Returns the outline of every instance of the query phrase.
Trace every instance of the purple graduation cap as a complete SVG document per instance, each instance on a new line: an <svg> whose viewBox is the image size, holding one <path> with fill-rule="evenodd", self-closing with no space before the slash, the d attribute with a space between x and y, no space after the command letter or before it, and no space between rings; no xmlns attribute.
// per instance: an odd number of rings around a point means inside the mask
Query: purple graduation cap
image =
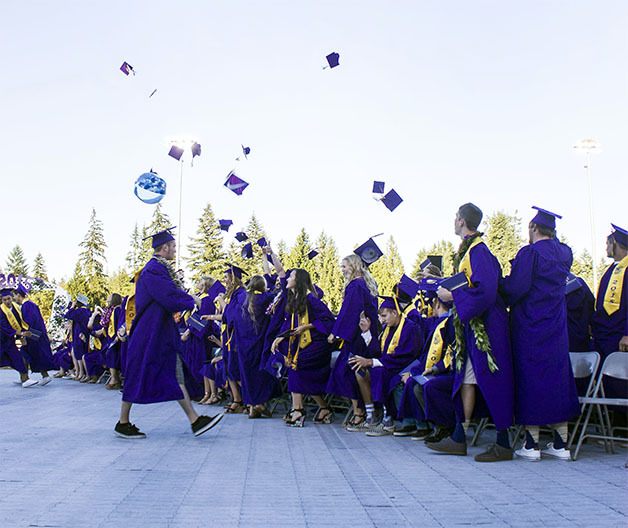
<svg viewBox="0 0 628 528"><path fill-rule="evenodd" d="M533 223L552 229L556 229L556 218L561 219L562 216L552 212L546 210L536 206L532 206L532 208L538 211L534 218L532 220Z"/></svg>
<svg viewBox="0 0 628 528"><path fill-rule="evenodd" d="M241 145L244 156L248 159L248 155L250 154L251 150L251 148L250 147L246 147L243 145Z"/></svg>
<svg viewBox="0 0 628 528"><path fill-rule="evenodd" d="M339 64L339 53L335 52L332 52L326 56L326 60L327 60L329 66L323 68L325 69L329 67L331 69L338 66Z"/></svg>
<svg viewBox="0 0 628 528"><path fill-rule="evenodd" d="M193 158L201 155L201 146L199 143L195 142L194 142L191 148Z"/></svg>
<svg viewBox="0 0 628 528"><path fill-rule="evenodd" d="M309 251L307 255L308 259L311 260L316 257L319 253L316 249L313 249Z"/></svg>
<svg viewBox="0 0 628 528"><path fill-rule="evenodd" d="M230 171L227 177L227 179L224 185L226 187L237 195L242 195L243 192L249 184L237 176L234 171Z"/></svg>
<svg viewBox="0 0 628 528"><path fill-rule="evenodd" d="M252 243L249 242L242 247L241 256L246 259L252 259L253 257L253 250Z"/></svg>
<svg viewBox="0 0 628 528"><path fill-rule="evenodd" d="M168 153L168 155L179 161L183 155L184 151L183 149L175 145L172 145Z"/></svg>
<svg viewBox="0 0 628 528"><path fill-rule="evenodd" d="M236 240L239 242L243 242L249 239L245 232L237 232L235 236Z"/></svg>
<svg viewBox="0 0 628 528"><path fill-rule="evenodd" d="M219 221L220 229L228 232L232 224L233 226L233 221L228 219L220 219Z"/></svg>
<svg viewBox="0 0 628 528"><path fill-rule="evenodd" d="M378 181L374 181L373 184L373 188L372 192L375 194L384 194L385 190L385 182Z"/></svg>
<svg viewBox="0 0 628 528"><path fill-rule="evenodd" d="M616 242L623 246L628 247L628 231L616 225L611 223L613 230L612 236Z"/></svg>
<svg viewBox="0 0 628 528"><path fill-rule="evenodd" d="M373 239L377 236L379 236L384 233L381 233L370 238L364 243L354 250L354 253L358 255L367 266L371 265L379 259L384 254L381 250L377 245Z"/></svg>
<svg viewBox="0 0 628 528"><path fill-rule="evenodd" d="M268 245L266 240L265 237L261 237L261 238L257 240L257 243L259 247L265 247Z"/></svg>
<svg viewBox="0 0 628 528"><path fill-rule="evenodd" d="M417 294L420 288L419 284L405 274L403 274L400 279L396 287L398 295L401 294L405 294L410 300L414 298Z"/></svg>
<svg viewBox="0 0 628 528"><path fill-rule="evenodd" d="M229 264L226 270L225 269L225 273L230 273L239 279L243 279L241 277L247 273L241 268L233 264Z"/></svg>
<svg viewBox="0 0 628 528"><path fill-rule="evenodd" d="M134 76L135 74L134 68L130 65L130 64L125 61L124 61L120 67L120 69L127 77L131 72Z"/></svg>
<svg viewBox="0 0 628 528"><path fill-rule="evenodd" d="M13 290L10 288L2 288L0 291L0 297L13 296Z"/></svg>
<svg viewBox="0 0 628 528"><path fill-rule="evenodd" d="M177 226L172 226L156 233L152 235L147 236L142 240L152 239L151 245L153 249L154 249L170 241L174 240L174 237L171 232Z"/></svg>
<svg viewBox="0 0 628 528"><path fill-rule="evenodd" d="M382 300L382 301L379 306L379 309L399 310L398 303L396 303L394 298L389 296L379 296Z"/></svg>
<svg viewBox="0 0 628 528"><path fill-rule="evenodd" d="M423 271L429 266L432 265L436 267L440 270L442 270L442 265L443 257L439 255L428 255L426 259L420 264L420 270Z"/></svg>
<svg viewBox="0 0 628 528"><path fill-rule="evenodd" d="M403 201L402 199L394 189L392 189L382 198L382 202L391 212L395 210Z"/></svg>

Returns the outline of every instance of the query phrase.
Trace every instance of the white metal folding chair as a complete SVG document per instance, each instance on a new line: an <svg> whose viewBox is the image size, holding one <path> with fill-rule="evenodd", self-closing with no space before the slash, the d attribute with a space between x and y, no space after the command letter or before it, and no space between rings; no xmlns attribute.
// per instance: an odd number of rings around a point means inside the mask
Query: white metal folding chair
<svg viewBox="0 0 628 528"><path fill-rule="evenodd" d="M581 405L580 414L572 430L568 443L567 448L571 448L574 440L586 406L582 401L583 397L591 397L597 381L597 374L600 363L600 353L593 351L588 352L570 352L570 357L574 379L585 379L589 377L589 382L583 396L579 397Z"/></svg>
<svg viewBox="0 0 628 528"><path fill-rule="evenodd" d="M576 460L583 442L587 438L599 439L604 440L607 451L609 447L608 443L610 440L610 451L614 452L613 440L625 440L625 439L613 436L610 423L607 405L628 407L628 398L607 398L604 389L604 376L625 381L628 381L628 353L622 352L613 352L606 359L601 367L595 388L591 396L581 398L580 400L583 405L583 414L586 407L586 414L572 460ZM600 427L602 434L594 434L586 432L589 424L592 412L595 407Z"/></svg>

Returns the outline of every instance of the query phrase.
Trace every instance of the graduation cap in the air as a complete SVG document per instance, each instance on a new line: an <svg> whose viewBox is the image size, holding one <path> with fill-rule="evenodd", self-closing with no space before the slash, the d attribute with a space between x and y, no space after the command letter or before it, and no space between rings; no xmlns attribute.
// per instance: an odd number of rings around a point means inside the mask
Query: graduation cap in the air
<svg viewBox="0 0 628 528"><path fill-rule="evenodd" d="M252 243L248 242L242 248L241 252L241 256L246 259L252 259L253 257L253 250Z"/></svg>
<svg viewBox="0 0 628 528"><path fill-rule="evenodd" d="M225 271L225 273L231 273L236 277L239 279L242 279L242 276L247 274L243 269L233 264L230 264Z"/></svg>
<svg viewBox="0 0 628 528"><path fill-rule="evenodd" d="M339 64L339 53L335 52L332 52L326 56L326 59L328 63L329 64L322 69L325 69L329 68L331 69L338 66Z"/></svg>
<svg viewBox="0 0 628 528"><path fill-rule="evenodd" d="M384 254L381 250L377 245L373 239L374 238L383 234L383 232L370 238L364 243L354 250L354 253L358 255L367 266L371 265L379 259Z"/></svg>
<svg viewBox="0 0 628 528"><path fill-rule="evenodd" d="M134 69L128 62L124 61L120 67L120 69L127 77L131 72L134 76L135 75L135 71Z"/></svg>
<svg viewBox="0 0 628 528"><path fill-rule="evenodd" d="M201 146L198 142L194 142L191 148L192 156L193 158L201 155Z"/></svg>
<svg viewBox="0 0 628 528"><path fill-rule="evenodd" d="M533 223L552 229L556 229L556 218L560 219L563 217L561 215L551 212L536 206L532 206L533 209L537 210L537 214L535 216L532 220Z"/></svg>
<svg viewBox="0 0 628 528"><path fill-rule="evenodd" d="M177 226L173 226L146 237L142 240L152 239L151 245L153 249L158 247L170 241L174 240L174 237L171 232Z"/></svg>
<svg viewBox="0 0 628 528"><path fill-rule="evenodd" d="M628 231L616 225L611 223L611 225L614 231L613 231L612 235L615 241L623 246L628 247Z"/></svg>
<svg viewBox="0 0 628 528"><path fill-rule="evenodd" d="M246 158L247 158L251 151L251 149L250 147L246 147L243 145L241 145L243 153L245 157Z"/></svg>
<svg viewBox="0 0 628 528"><path fill-rule="evenodd" d="M233 221L229 219L220 219L219 221L220 229L228 232L228 231L232 224L233 226Z"/></svg>
<svg viewBox="0 0 628 528"><path fill-rule="evenodd" d="M383 195L385 192L385 182L379 181L374 181L373 184L373 191L372 189L373 194L378 194Z"/></svg>
<svg viewBox="0 0 628 528"><path fill-rule="evenodd" d="M308 259L311 260L316 257L319 253L316 249L313 249L309 251L307 255Z"/></svg>
<svg viewBox="0 0 628 528"><path fill-rule="evenodd" d="M268 244L266 239L264 238L266 237L262 237L256 241L259 247L266 247Z"/></svg>
<svg viewBox="0 0 628 528"><path fill-rule="evenodd" d="M236 240L239 242L243 242L249 239L245 232L237 232L235 236Z"/></svg>
<svg viewBox="0 0 628 528"><path fill-rule="evenodd" d="M175 145L172 145L168 153L168 155L179 161L184 153L184 149L181 148Z"/></svg>
<svg viewBox="0 0 628 528"><path fill-rule="evenodd" d="M384 205L392 212L404 201L395 190L391 189L381 200Z"/></svg>
<svg viewBox="0 0 628 528"><path fill-rule="evenodd" d="M428 255L424 261L420 265L420 271L424 271L431 265L435 266L440 270L442 270L442 265L443 257L439 255Z"/></svg>
<svg viewBox="0 0 628 528"><path fill-rule="evenodd" d="M242 195L243 192L249 184L237 176L234 171L230 171L228 175L226 181L224 185L226 187L237 195Z"/></svg>

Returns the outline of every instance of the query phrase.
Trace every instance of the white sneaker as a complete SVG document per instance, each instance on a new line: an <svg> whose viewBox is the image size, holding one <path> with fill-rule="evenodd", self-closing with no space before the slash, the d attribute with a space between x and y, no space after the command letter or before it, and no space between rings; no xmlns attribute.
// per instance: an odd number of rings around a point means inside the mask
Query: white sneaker
<svg viewBox="0 0 628 528"><path fill-rule="evenodd" d="M28 388L38 384L38 381L33 379L28 379L22 383L22 387L24 388Z"/></svg>
<svg viewBox="0 0 628 528"><path fill-rule="evenodd" d="M44 386L51 382L52 381L50 377L49 376L43 378L38 382L40 386Z"/></svg>
<svg viewBox="0 0 628 528"><path fill-rule="evenodd" d="M541 453L539 449L530 448L530 449L526 448L525 445L519 449L514 452L519 457L531 461L537 461L541 460Z"/></svg>
<svg viewBox="0 0 628 528"><path fill-rule="evenodd" d="M557 458L561 460L565 460L567 461L571 460L571 454L569 450L565 448L556 449L552 441L542 450L542 455Z"/></svg>

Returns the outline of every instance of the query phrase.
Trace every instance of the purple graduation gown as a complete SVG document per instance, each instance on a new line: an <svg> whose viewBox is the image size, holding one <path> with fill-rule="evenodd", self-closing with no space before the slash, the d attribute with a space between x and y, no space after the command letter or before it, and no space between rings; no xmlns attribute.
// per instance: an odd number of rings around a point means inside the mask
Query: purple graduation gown
<svg viewBox="0 0 628 528"><path fill-rule="evenodd" d="M571 248L555 239L539 241L523 247L512 262L511 274L501 280L501 289L505 300L510 307L510 323L515 383L515 420L518 425L543 425L564 422L579 414L579 403L570 361L565 292L565 282L573 260Z"/></svg>
<svg viewBox="0 0 628 528"><path fill-rule="evenodd" d="M235 332L235 348L239 363L242 398L245 405L258 405L263 404L270 400L277 388L277 380L265 370L260 369L260 363L265 336L270 316L266 314L266 310L275 295L267 292L253 295L253 308L255 315L255 323L251 318L247 308L249 296L245 295L239 310L234 312L233 317Z"/></svg>
<svg viewBox="0 0 628 528"><path fill-rule="evenodd" d="M22 316L24 321L28 324L29 328L41 332L41 336L37 341L30 338L27 339L27 346L24 352L27 356L30 367L33 372L41 372L51 370L56 370L53 360L49 338L47 333L46 326L38 306L32 300L26 300L21 307Z"/></svg>
<svg viewBox="0 0 628 528"><path fill-rule="evenodd" d="M55 366L55 370L59 370L63 369L67 371L72 368L71 349L71 345L69 344L67 345L63 345L57 349L53 355L53 361Z"/></svg>
<svg viewBox="0 0 628 528"><path fill-rule="evenodd" d="M587 284L582 278L578 277L577 280L580 286L578 288L566 295L567 311L567 320L570 352L583 352L590 351L592 346L591 341L590 329L592 316L594 311L595 299Z"/></svg>
<svg viewBox="0 0 628 528"><path fill-rule="evenodd" d="M155 259L151 259L143 269L136 283L135 299L136 307L136 315L133 321L126 360L126 374L122 399L126 402L137 403L151 403L184 399L176 377L176 357L181 348L180 335L173 317L174 313L192 309L194 305L193 298L174 284L166 267Z"/></svg>
<svg viewBox="0 0 628 528"><path fill-rule="evenodd" d="M87 307L77 307L79 308L70 309L65 313L65 318L72 321L72 345L75 358L79 361L88 352L89 330L87 326L92 313ZM79 338L83 335L84 339Z"/></svg>
<svg viewBox="0 0 628 528"><path fill-rule="evenodd" d="M3 311L0 309L0 367L8 366L19 372L24 374L28 372L26 365L22 356L16 345L15 338L16 332L10 324Z"/></svg>
<svg viewBox="0 0 628 528"><path fill-rule="evenodd" d="M85 366L87 373L90 377L94 376L98 377L103 373L105 360L104 354L107 344L107 338L105 332L100 336L96 333L104 329L100 323L100 316L97 316L90 333L93 337L98 339L100 343L100 349L96 348L96 346L90 348L88 353L84 355Z"/></svg>
<svg viewBox="0 0 628 528"><path fill-rule="evenodd" d="M619 342L623 336L628 336L628 271L625 272L622 289L622 295L619 310L610 315L607 314L603 305L605 296L609 283L611 275L617 264L618 263L612 263L601 278L596 301L594 314L592 320L592 331L594 342L594 350L598 351L602 357L602 361L611 353L619 350Z"/></svg>
<svg viewBox="0 0 628 528"><path fill-rule="evenodd" d="M280 287L278 291L273 291L274 297L269 307L270 312L270 319L266 333L260 364L260 368L265 369L275 376L276 370L271 365L276 361L271 358L271 350L272 344L283 324L286 315L285 310L287 302L287 279L284 277L280 279Z"/></svg>
<svg viewBox="0 0 628 528"><path fill-rule="evenodd" d="M109 335L109 324L106 325L106 342L104 356L105 364L108 369L120 370L121 366L121 343L117 337L117 331L123 322L124 312L122 306L116 306L110 316L113 320L113 327L114 331L113 335Z"/></svg>
<svg viewBox="0 0 628 528"><path fill-rule="evenodd" d="M461 370L455 372L453 391L457 398L464 379L466 361L471 361L477 381L478 396L482 396L488 407L494 424L498 430L506 429L513 423L514 395L513 369L510 343L508 315L502 298L498 294L498 286L501 275L501 268L497 260L483 241L470 249L470 260L472 272L471 281L475 287L459 288L452 292L456 309L463 324L466 347L466 356ZM491 372L488 365L487 354L477 349L475 337L469 323L475 317L482 317L495 359L499 370Z"/></svg>
<svg viewBox="0 0 628 528"><path fill-rule="evenodd" d="M378 334L377 299L371 294L364 279L360 277L354 279L346 286L342 305L331 333L345 340L330 376L327 386L327 392L338 396L357 400L361 398L354 372L347 363L351 354L362 355L368 355L359 327L360 314L363 310L371 322L371 331L374 336Z"/></svg>
<svg viewBox="0 0 628 528"><path fill-rule="evenodd" d="M246 300L247 295L244 287L240 287L232 293L229 301L224 310L222 318L223 329L221 331L223 360L225 363L225 370L227 375L227 379L233 381L240 381L240 369L238 361L238 356L236 348L237 345L235 337L235 321L238 313L240 312L242 305Z"/></svg>
<svg viewBox="0 0 628 528"><path fill-rule="evenodd" d="M315 327L310 330L312 341L308 346L299 350L296 360L296 366L291 365L288 369L288 391L293 393L320 395L324 394L329 379L330 371L331 353L334 347L328 343L327 339L332 330L334 323L334 317L327 305L310 292L307 296L307 306L309 323ZM280 332L286 331L299 325L299 319L298 314L285 313L285 317ZM299 338L293 338L291 354L293 359L298 347ZM287 355L289 343L289 337L282 341L280 349Z"/></svg>

